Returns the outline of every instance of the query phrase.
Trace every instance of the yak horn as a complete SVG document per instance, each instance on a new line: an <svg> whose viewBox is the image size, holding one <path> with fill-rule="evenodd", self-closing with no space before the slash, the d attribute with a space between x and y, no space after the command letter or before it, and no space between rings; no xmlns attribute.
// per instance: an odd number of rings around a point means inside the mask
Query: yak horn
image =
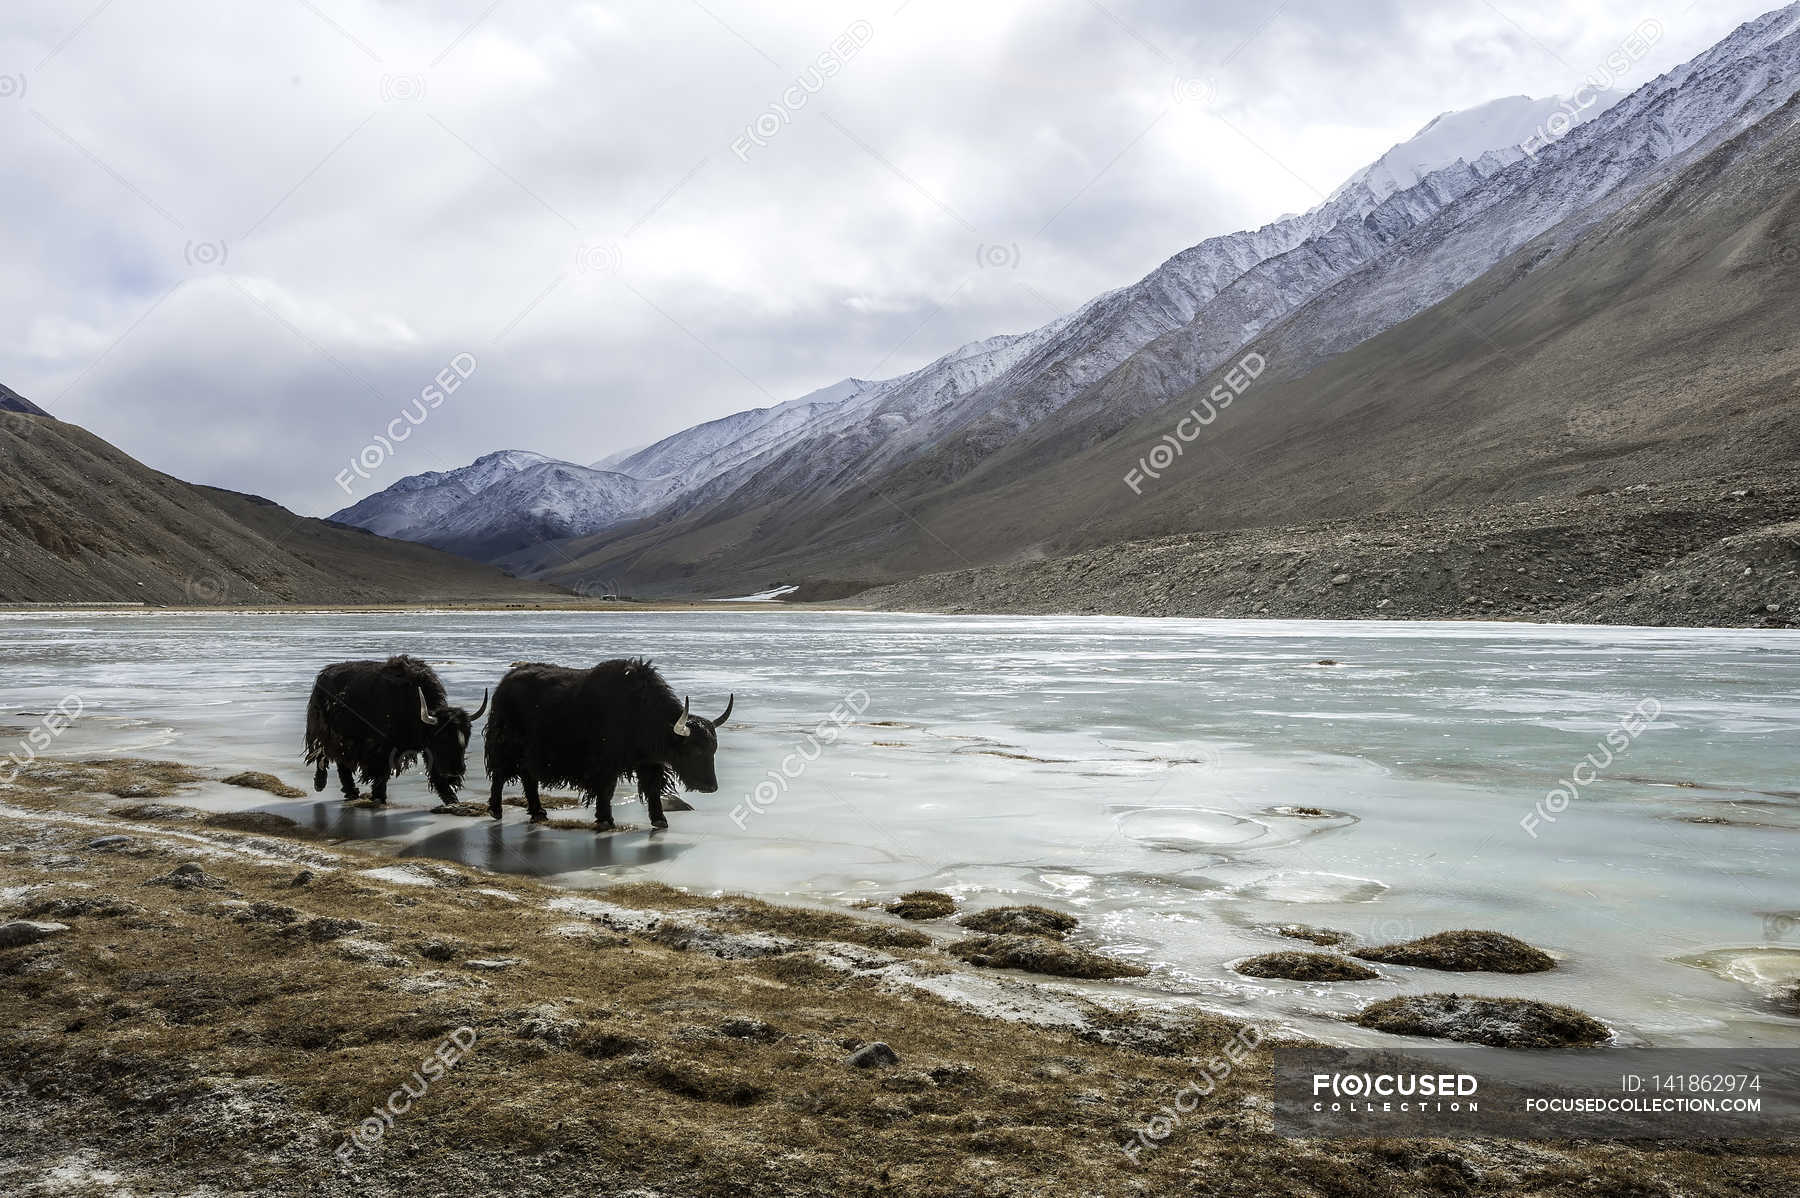
<svg viewBox="0 0 1800 1198"><path fill-rule="evenodd" d="M425 694L421 688L419 693L420 705L420 716L422 723L429 727L437 725L438 721L432 714Z"/></svg>
<svg viewBox="0 0 1800 1198"><path fill-rule="evenodd" d="M675 723L673 730L675 735L685 737L690 735L688 720L689 716L689 701L684 696L684 704L682 713Z"/></svg>
<svg viewBox="0 0 1800 1198"><path fill-rule="evenodd" d="M471 718L471 722L479 721L488 709L490 695L489 691L484 690L484 697L480 707Z"/></svg>
<svg viewBox="0 0 1800 1198"><path fill-rule="evenodd" d="M730 718L735 702L734 692L729 698L727 707L724 711L713 723L715 727L723 726Z"/></svg>

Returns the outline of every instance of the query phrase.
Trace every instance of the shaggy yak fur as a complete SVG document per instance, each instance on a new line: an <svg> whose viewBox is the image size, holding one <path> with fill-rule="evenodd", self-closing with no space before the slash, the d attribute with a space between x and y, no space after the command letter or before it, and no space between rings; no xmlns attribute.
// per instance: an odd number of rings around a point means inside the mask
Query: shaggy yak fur
<svg viewBox="0 0 1800 1198"><path fill-rule="evenodd" d="M661 800L679 784L702 793L716 792L716 728L730 717L732 702L715 721L691 715L649 661L620 659L604 662L591 669L571 669L542 663L522 663L511 670L497 687L486 732L486 763L492 786L488 810L495 819L501 818L503 787L515 778L522 782L532 822L548 819L540 801L539 786L577 788L595 803L597 829L615 827L610 808L615 787L621 777L634 776L654 828L668 828Z"/></svg>
<svg viewBox="0 0 1800 1198"><path fill-rule="evenodd" d="M449 706L443 683L427 664L409 656L395 656L386 661L345 662L328 666L318 675L308 706L305 748L307 763L315 766L315 791L323 791L334 763L345 800L358 799L357 776L370 784L375 802L386 804L388 778L405 772L422 755L432 788L444 803L454 803L466 771L466 750L474 722L486 707L471 717L465 709Z"/></svg>

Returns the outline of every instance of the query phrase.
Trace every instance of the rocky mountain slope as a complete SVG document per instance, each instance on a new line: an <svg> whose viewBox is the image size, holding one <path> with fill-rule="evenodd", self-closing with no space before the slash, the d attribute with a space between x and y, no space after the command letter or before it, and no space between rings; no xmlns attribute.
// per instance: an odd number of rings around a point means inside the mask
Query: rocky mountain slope
<svg viewBox="0 0 1800 1198"><path fill-rule="evenodd" d="M1508 500L1617 483L1622 475L1706 477L1792 458L1790 357L1778 326L1790 317L1794 270L1781 270L1798 165L1790 158L1791 99L1800 80L1800 4L1748 24L1694 62L1656 79L1553 145L1445 191L1436 212L1415 220L1404 206L1456 167L1385 199L1363 219L1245 271L1179 328L1154 337L1099 382L1019 427L1031 391L964 405L952 433L902 462L891 457L896 439L779 455L701 510L559 547L553 578L634 570L633 588L677 590L831 578L876 581L954 566L1040 557L1116 540L1199 530L1298 523L1488 495ZM1141 498L1121 483L1126 471L1219 381L1213 375L1171 404L1157 400L1197 368L1215 369L1252 346L1269 359L1270 373L1190 450L1177 477ZM1312 272L1321 284L1313 295L1283 285ZM1336 254L1346 260L1341 276L1309 267Z"/></svg>
<svg viewBox="0 0 1800 1198"><path fill-rule="evenodd" d="M1254 231L1213 238L1177 255L1138 283L1113 291L1031 333L996 337L960 347L918 371L880 382L849 379L788 403L707 422L635 452L604 459L593 468L643 481L642 488L590 478L586 500L577 497L581 476L565 475L553 493L541 496L514 462L540 455L492 454L464 470L413 477L334 515L335 519L493 560L554 536L589 535L652 513L664 520L712 506L728 496L737 504L767 496L795 496L875 475L915 459L973 420L984 420L996 441L1027 427L1112 371L1152 339L1199 321L1215 299L1267 263L1280 262L1266 308L1232 319L1254 330L1381 250L1383 240L1364 226L1391 229L1425 220L1487 177L1525 156L1519 147L1560 107L1559 101L1512 97L1463 113L1446 113L1349 180L1316 209ZM1155 398L1163 398L1195 382L1203 368L1192 363L1163 372ZM555 548L513 559L528 564L560 557ZM1605 100L1579 112L1583 120L1603 110ZM1297 269L1293 254L1304 249L1306 265ZM562 514L561 520L540 518L545 509Z"/></svg>
<svg viewBox="0 0 1800 1198"><path fill-rule="evenodd" d="M554 598L553 589L509 577L495 569L416 544L384 539L361 529L297 516L265 499L188 484L150 469L78 426L9 410L0 413L0 603L121 602L160 605L528 601Z"/></svg>
<svg viewBox="0 0 1800 1198"><path fill-rule="evenodd" d="M1575 497L1438 508L1425 515L1384 513L1307 525L1248 529L1115 543L1063 557L932 574L866 592L848 601L854 606L893 610L1310 619L1516 619L1605 624L1797 627L1800 620L1800 477L1783 472L1653 486L1642 484Z"/></svg>

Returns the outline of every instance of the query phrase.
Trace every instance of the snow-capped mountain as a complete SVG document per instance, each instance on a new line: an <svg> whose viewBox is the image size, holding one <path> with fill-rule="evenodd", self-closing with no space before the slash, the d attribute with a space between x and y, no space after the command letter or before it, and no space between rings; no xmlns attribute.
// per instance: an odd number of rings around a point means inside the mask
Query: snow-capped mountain
<svg viewBox="0 0 1800 1198"><path fill-rule="evenodd" d="M384 490L332 515L330 519L364 528L386 537L424 542L453 511L487 488L521 471L553 461L544 455L527 451L509 450L484 455L468 466L448 472L427 472L403 478Z"/></svg>
<svg viewBox="0 0 1800 1198"><path fill-rule="evenodd" d="M531 545L584 535L645 514L669 495L667 483L641 480L616 471L602 471L562 461L546 460L500 478L434 522L429 535L413 538L475 559L492 560Z"/></svg>
<svg viewBox="0 0 1800 1198"><path fill-rule="evenodd" d="M1343 184L1335 195L1360 186L1383 199L1397 191L1413 188L1431 175L1459 163L1478 164L1490 154L1503 166L1527 156L1525 147L1542 135L1559 112L1564 114L1570 129L1599 115L1627 94L1622 91L1612 89L1582 93L1579 100L1553 98L1533 99L1523 95L1499 98L1471 109L1440 114L1406 142L1397 145ZM1495 174L1493 162L1482 173Z"/></svg>
<svg viewBox="0 0 1800 1198"><path fill-rule="evenodd" d="M1349 181L1315 210L1254 230L1213 238L1175 256L1143 280L1098 297L1077 311L1028 333L997 336L959 347L916 371L880 382L849 378L794 400L706 422L638 450L610 455L582 471L533 471L554 460L517 451L487 456L463 470L414 476L333 517L384 534L493 557L495 545L516 549L541 531L543 539L589 535L646 514L661 501L673 517L732 493L788 452L807 447L802 456L760 481L765 488L806 487L855 458L866 468L897 463L930 446L953 426L978 419L997 402L1013 404L1001 423L1010 430L1029 424L1103 378L1148 341L1193 322L1216 296L1256 267L1367 218L1385 205L1412 209L1419 220L1461 191L1447 179L1396 186L1406 167L1471 157L1484 165L1460 167L1471 179L1523 155L1517 148L1561 102L1547 100L1488 104L1470 114L1446 114ZM619 475L650 484L634 490ZM989 403L968 406L977 394Z"/></svg>
<svg viewBox="0 0 1800 1198"><path fill-rule="evenodd" d="M607 531L647 516L654 522L655 556L680 576L729 554L826 554L835 536L866 558L879 558L890 538L913 534L894 514L898 500L1003 488L1105 439L1198 383L1260 338L1270 339L1276 371L1292 375L1354 347L1450 296L1528 242L1554 231L1566 243L1706 147L1748 126L1793 95L1800 72L1800 3L1747 24L1703 55L1622 97L1605 93L1585 104L1512 96L1437 118L1347 180L1316 208L1257 229L1211 238L1169 259L1149 274L1031 332L971 342L902 377L872 382L853 378L793 401L708 422L643 448L602 460L597 476L520 469L393 488L339 517L438 544L451 527L464 552L548 536L592 540L509 555L513 568L577 575L626 553L634 530ZM424 501L448 485L474 486L477 507ZM762 516L721 539L718 525L747 510ZM542 503L525 474L554 483ZM625 538L612 556L607 537Z"/></svg>

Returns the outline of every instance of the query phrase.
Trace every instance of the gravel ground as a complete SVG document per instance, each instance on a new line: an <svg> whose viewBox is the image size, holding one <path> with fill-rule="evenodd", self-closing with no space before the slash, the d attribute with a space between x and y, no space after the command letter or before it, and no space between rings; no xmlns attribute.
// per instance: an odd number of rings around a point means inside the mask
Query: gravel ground
<svg viewBox="0 0 1800 1198"><path fill-rule="evenodd" d="M1773 475L1645 486L1499 507L1454 508L1284 528L1256 529L1123 543L1068 556L932 575L866 592L852 601L857 606L891 610L1044 614L1101 614L1238 618L1383 619L1489 619L1677 626L1794 627L1800 608L1800 479Z"/></svg>

